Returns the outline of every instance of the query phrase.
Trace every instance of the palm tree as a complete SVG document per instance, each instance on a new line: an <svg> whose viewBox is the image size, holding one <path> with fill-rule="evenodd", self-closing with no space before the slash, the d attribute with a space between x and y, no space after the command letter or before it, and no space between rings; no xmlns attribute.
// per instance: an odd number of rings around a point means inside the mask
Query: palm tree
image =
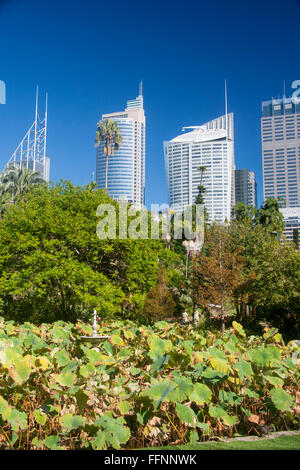
<svg viewBox="0 0 300 470"><path fill-rule="evenodd" d="M105 189L107 192L108 161L108 158L114 153L114 149L118 150L122 142L121 132L116 121L112 121L112 119L107 119L99 122L96 134L96 142L95 144L97 148L103 141L104 143L103 150L103 154L106 155L105 185Z"/></svg>
<svg viewBox="0 0 300 470"><path fill-rule="evenodd" d="M9 196L11 196L11 201L13 204L18 196L23 196L29 189L31 187L38 184L46 184L46 182L41 178L40 174L29 169L23 167L19 168L15 166L7 168L1 176L0 185L0 194L5 200Z"/></svg>

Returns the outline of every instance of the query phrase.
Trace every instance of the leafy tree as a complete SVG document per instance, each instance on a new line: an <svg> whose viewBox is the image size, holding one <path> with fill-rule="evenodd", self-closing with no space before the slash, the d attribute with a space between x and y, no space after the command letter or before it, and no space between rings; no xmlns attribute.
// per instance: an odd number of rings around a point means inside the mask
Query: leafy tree
<svg viewBox="0 0 300 470"><path fill-rule="evenodd" d="M230 229L232 238L232 250L239 249L244 261L243 266L243 282L235 292L237 311L240 322L244 319L245 313L250 310L254 315L247 318L248 323L252 321L253 327L257 325L259 319L268 321L295 336L295 330L300 327L300 303L299 299L300 293L300 254L288 243L280 242L269 228L259 224L252 226L250 220L242 220L233 222Z"/></svg>
<svg viewBox="0 0 300 470"><path fill-rule="evenodd" d="M225 332L225 319L228 308L233 305L235 290L239 287L242 282L242 259L239 254L239 250L232 251L232 241L229 229L225 226L213 224L211 228L206 231L204 249L199 255L194 258L193 265L192 279L194 290L193 295L197 304L206 309L209 304L215 304L220 306L220 318L222 325L222 332Z"/></svg>
<svg viewBox="0 0 300 470"><path fill-rule="evenodd" d="M162 269L158 271L157 284L151 288L147 294L145 301L144 308L144 315L149 319L155 321L161 320L165 320L173 316L175 305L176 305L172 294L168 286L168 279L166 271Z"/></svg>
<svg viewBox="0 0 300 470"><path fill-rule="evenodd" d="M279 236L283 233L284 227L284 221L283 216L279 210L280 206L278 200L272 198L268 198L261 207L257 213L256 220L256 224L259 224L266 228L270 231Z"/></svg>
<svg viewBox="0 0 300 470"><path fill-rule="evenodd" d="M106 155L105 185L105 190L107 190L108 163L109 157L114 153L114 149L118 149L122 142L122 138L120 130L116 121L109 119L99 122L96 134L96 146L98 147L102 141L104 142L103 151L104 155Z"/></svg>
<svg viewBox="0 0 300 470"><path fill-rule="evenodd" d="M297 251L299 248L299 229L294 229L293 232L293 241L295 244Z"/></svg>
<svg viewBox="0 0 300 470"><path fill-rule="evenodd" d="M203 184L203 179L206 168L205 166L201 166L197 169L200 171L200 183L198 186L198 193L195 200L195 204L198 205L204 205L204 194L206 193L206 189L204 185ZM205 206L204 207L204 221L207 222L209 218L209 215Z"/></svg>
<svg viewBox="0 0 300 470"><path fill-rule="evenodd" d="M257 211L255 207L250 205L247 205L241 202L239 202L234 206L233 211L233 219L238 221L247 220L252 220L256 215Z"/></svg>
<svg viewBox="0 0 300 470"><path fill-rule="evenodd" d="M77 319L90 317L91 310L96 308L102 317L120 316L127 301L132 311L138 305L140 312L146 292L156 283L159 259L163 260L169 254L160 240L150 240L112 239L100 240L96 233L97 221L96 210L100 203L111 203L118 215L118 204L107 196L103 190L96 190L93 184L86 187L77 187L68 182L62 182L49 188L38 187L27 193L26 200L22 200L8 208L0 222L0 306L5 318L14 318L20 321L29 320L35 322L50 321L59 319L73 321Z"/></svg>
<svg viewBox="0 0 300 470"><path fill-rule="evenodd" d="M0 192L2 197L5 202L9 201L13 203L20 197L24 196L29 190L32 186L37 185L41 185L46 184L39 173L31 171L31 170L23 167L19 168L13 166L6 169L4 173L1 175L0 188Z"/></svg>

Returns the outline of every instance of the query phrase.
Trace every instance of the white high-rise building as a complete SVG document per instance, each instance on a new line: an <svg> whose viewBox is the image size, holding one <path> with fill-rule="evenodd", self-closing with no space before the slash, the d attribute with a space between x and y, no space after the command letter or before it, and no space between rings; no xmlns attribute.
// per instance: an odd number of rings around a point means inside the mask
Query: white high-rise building
<svg viewBox="0 0 300 470"><path fill-rule="evenodd" d="M287 239L289 241L294 241L295 231L298 231L299 235L300 233L300 207L291 207L289 208L281 208L280 211L282 214L284 218L285 227L284 231L284 235Z"/></svg>
<svg viewBox="0 0 300 470"><path fill-rule="evenodd" d="M128 101L125 111L118 112L102 115L102 120L111 119L117 122L121 132L122 139L122 143L119 149L114 151L114 154L109 157L108 166L108 179L107 188L109 196L117 200L126 200L139 208L143 206L145 201L145 115L143 105L142 87L140 85L140 95L134 100ZM106 157L103 153L103 141L97 149L96 180L99 188L105 188L105 177Z"/></svg>
<svg viewBox="0 0 300 470"><path fill-rule="evenodd" d="M168 188L169 204L175 212L183 211L188 206L194 204L201 181L201 173L198 167L205 166L202 183L206 190L204 197L204 203L209 215L210 221L217 221L221 222L230 221L232 209L235 201L234 174L235 170L234 155L234 124L233 113L230 113L209 122L201 126L187 127L182 130L192 130L182 134L169 141L164 142L164 151Z"/></svg>
<svg viewBox="0 0 300 470"><path fill-rule="evenodd" d="M275 198L280 200L283 207L300 207L300 100L295 102L292 98L284 98L282 99L266 101L262 103L261 133L262 141L263 179L264 199L271 198Z"/></svg>

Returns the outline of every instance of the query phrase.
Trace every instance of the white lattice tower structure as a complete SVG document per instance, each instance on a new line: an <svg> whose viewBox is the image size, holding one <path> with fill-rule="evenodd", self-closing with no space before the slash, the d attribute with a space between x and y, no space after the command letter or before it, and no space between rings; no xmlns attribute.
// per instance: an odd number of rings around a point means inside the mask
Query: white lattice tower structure
<svg viewBox="0 0 300 470"><path fill-rule="evenodd" d="M46 93L46 99L45 112L44 116L40 116L38 109L38 90L37 88L36 101L35 120L22 140L12 155L5 167L5 169L14 166L18 168L27 168L40 174L45 181L49 182L50 174L50 160L46 155L47 133L47 117L48 97Z"/></svg>

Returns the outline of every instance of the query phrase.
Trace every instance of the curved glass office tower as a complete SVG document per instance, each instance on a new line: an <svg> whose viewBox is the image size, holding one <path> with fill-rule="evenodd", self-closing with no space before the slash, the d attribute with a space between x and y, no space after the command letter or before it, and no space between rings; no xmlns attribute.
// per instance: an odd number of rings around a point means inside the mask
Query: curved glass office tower
<svg viewBox="0 0 300 470"><path fill-rule="evenodd" d="M204 197L205 206L208 212L211 221L215 220L222 222L230 220L235 198L234 183L234 173L235 169L234 158L234 142L233 113L218 118L203 125L183 129L183 130L192 129L191 131L180 135L171 140L164 143L165 162L168 185L169 204L175 212L183 211L188 206L195 202L201 178L200 166L205 166L202 184L207 188Z"/></svg>
<svg viewBox="0 0 300 470"><path fill-rule="evenodd" d="M119 150L115 150L113 155L109 157L108 166L108 195L117 200L126 200L139 208L144 205L145 179L145 116L143 106L143 97L140 90L140 95L134 100L127 101L127 107L124 112L119 112L102 115L102 120L111 119L117 122L121 132L122 138L122 143ZM105 188L105 175L106 157L103 153L103 143L97 148L96 180L99 188Z"/></svg>

